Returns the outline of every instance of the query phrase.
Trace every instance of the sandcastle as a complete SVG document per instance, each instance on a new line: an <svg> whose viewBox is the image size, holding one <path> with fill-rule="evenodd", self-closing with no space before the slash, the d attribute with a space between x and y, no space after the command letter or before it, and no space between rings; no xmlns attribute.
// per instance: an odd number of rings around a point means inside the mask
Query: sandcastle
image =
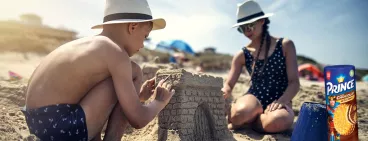
<svg viewBox="0 0 368 141"><path fill-rule="evenodd" d="M182 69L177 69L173 70L159 70L156 75L156 82L159 82L160 80L170 76L167 81L172 84L176 92L168 104L160 113L158 117L159 130L158 133L158 141L167 140L168 133L174 131L174 135L178 139L186 141L187 140L204 141L225 140L229 140L231 135L230 131L227 128L227 122L225 114L225 101L220 90L223 84L222 78L217 78L212 76L206 75L193 74Z"/></svg>
<svg viewBox="0 0 368 141"><path fill-rule="evenodd" d="M148 80L152 78L156 75L156 72L160 69L177 69L177 65L173 64L152 64L146 63L148 64L143 64L142 66L143 80L142 78L143 82L146 80Z"/></svg>

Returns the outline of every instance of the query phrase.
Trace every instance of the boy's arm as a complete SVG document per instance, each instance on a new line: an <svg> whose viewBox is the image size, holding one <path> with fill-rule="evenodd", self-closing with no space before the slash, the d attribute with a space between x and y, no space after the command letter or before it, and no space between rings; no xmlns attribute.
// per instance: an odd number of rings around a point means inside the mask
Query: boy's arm
<svg viewBox="0 0 368 141"><path fill-rule="evenodd" d="M132 73L131 62L129 57L127 53L116 45L112 43L106 43L102 43L102 46L105 48L103 52L101 57L106 61L107 67L112 77L115 89L119 103L122 109L130 124L135 128L142 128L152 120L164 107L166 103L156 100L152 101L149 105L143 105L140 102L139 97L136 90L132 80Z"/></svg>

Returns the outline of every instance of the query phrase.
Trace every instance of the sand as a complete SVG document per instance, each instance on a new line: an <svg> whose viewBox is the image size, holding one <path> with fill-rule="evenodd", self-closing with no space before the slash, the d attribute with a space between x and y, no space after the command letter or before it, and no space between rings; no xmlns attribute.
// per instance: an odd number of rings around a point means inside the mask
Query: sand
<svg viewBox="0 0 368 141"><path fill-rule="evenodd" d="M8 53L4 54L0 54L0 140L8 141L17 140L35 140L35 137L30 135L23 115L19 108L24 106L24 92L28 80L30 76L42 57L34 54L30 54L26 55L14 53ZM305 102L313 102L324 103L323 83L317 82L313 82L301 79L301 88L298 94L293 100L293 109L296 116L294 121L296 121L301 105ZM359 127L359 136L360 140L368 140L368 102L365 101L368 99L368 83L357 82L358 123ZM292 129L280 134L259 134L249 129L244 129L236 131L231 131L234 139L239 141L254 140L268 141L285 140L290 140ZM158 129L157 118L156 118L142 129L138 130L128 127L127 131L122 139L124 141L129 141L136 140L140 141L153 140L157 140L160 131ZM233 94L234 98L238 97L247 90L248 86L246 85L247 77L242 75L235 87ZM24 79L13 81L9 81L8 71L13 71L21 75ZM168 131L168 140L178 140L175 131ZM217 72L215 73L208 73L208 74L226 78L226 72Z"/></svg>

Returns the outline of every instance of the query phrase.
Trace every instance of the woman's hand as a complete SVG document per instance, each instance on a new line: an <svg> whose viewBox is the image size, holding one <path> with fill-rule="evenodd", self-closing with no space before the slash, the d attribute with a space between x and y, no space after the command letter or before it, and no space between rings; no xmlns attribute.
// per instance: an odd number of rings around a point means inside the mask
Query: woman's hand
<svg viewBox="0 0 368 141"><path fill-rule="evenodd" d="M232 89L228 86L226 84L221 90L223 93L224 98L226 99L230 96L231 96Z"/></svg>
<svg viewBox="0 0 368 141"><path fill-rule="evenodd" d="M153 95L155 88L154 83L155 85L155 77L151 79L146 81L143 83L141 88L139 97L141 102L143 102L147 100Z"/></svg>
<svg viewBox="0 0 368 141"><path fill-rule="evenodd" d="M265 111L265 113L274 111L278 109L281 109L285 107L287 103L282 102L282 101L277 100L268 105Z"/></svg>

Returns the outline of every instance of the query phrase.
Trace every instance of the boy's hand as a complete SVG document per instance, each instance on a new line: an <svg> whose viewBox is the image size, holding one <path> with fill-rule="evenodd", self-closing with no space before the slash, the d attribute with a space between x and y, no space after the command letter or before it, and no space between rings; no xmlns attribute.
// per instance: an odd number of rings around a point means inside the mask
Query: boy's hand
<svg viewBox="0 0 368 141"><path fill-rule="evenodd" d="M149 80L147 80L143 83L141 88L139 97L141 102L143 102L147 100L153 95L155 87L154 85L155 83L155 77Z"/></svg>
<svg viewBox="0 0 368 141"><path fill-rule="evenodd" d="M167 82L163 82L166 80L161 80L158 84L158 85L155 90L154 92L155 94L155 100L160 101L158 102L162 102L166 105L167 105L175 92L175 90L170 88L173 86Z"/></svg>

